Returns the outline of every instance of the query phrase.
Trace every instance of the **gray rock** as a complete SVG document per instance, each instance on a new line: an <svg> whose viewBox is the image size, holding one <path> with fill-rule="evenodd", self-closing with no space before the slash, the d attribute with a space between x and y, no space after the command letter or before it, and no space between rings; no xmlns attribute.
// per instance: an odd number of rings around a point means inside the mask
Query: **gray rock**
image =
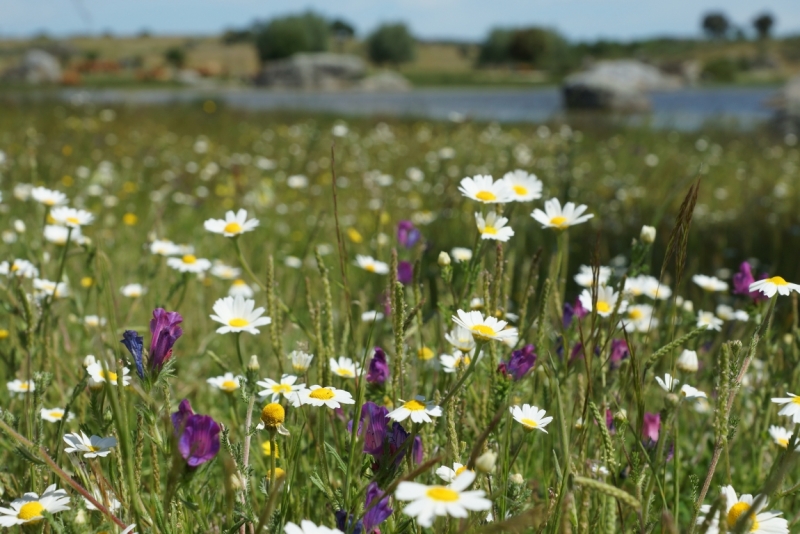
<svg viewBox="0 0 800 534"><path fill-rule="evenodd" d="M682 86L678 78L665 75L657 68L634 60L599 61L587 70L570 75L565 79L562 89L566 107L573 109L601 109L636 112L648 110L651 106L646 92L657 90L670 90Z"/></svg>
<svg viewBox="0 0 800 534"><path fill-rule="evenodd" d="M271 62L266 64L255 80L256 84L273 88L312 90L337 90L351 87L365 75L366 65L362 59L352 55L325 53L299 53L286 60Z"/></svg>
<svg viewBox="0 0 800 534"><path fill-rule="evenodd" d="M398 73L390 71L384 71L370 76L364 79L358 84L358 88L364 91L373 92L403 92L408 91L412 88L411 84L405 77Z"/></svg>
<svg viewBox="0 0 800 534"><path fill-rule="evenodd" d="M776 110L774 120L779 129L789 133L796 133L800 132L800 76L796 76L788 81L780 93L770 103Z"/></svg>
<svg viewBox="0 0 800 534"><path fill-rule="evenodd" d="M31 84L54 83L59 83L62 79L62 72L60 64L57 58L49 53L38 49L32 49L25 52L20 64L6 71L3 77L10 80L27 82Z"/></svg>

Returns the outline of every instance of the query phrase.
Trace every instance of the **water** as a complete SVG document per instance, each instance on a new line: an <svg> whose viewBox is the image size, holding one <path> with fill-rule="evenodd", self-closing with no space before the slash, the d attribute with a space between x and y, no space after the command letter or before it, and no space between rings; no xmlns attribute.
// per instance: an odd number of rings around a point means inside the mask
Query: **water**
<svg viewBox="0 0 800 534"><path fill-rule="evenodd" d="M61 91L61 97L74 102L90 102L98 104L159 105L191 102L212 98L232 108L251 110L287 110L324 112L344 116L396 116L454 120L471 119L485 121L538 123L567 116L562 104L559 88L509 89L418 89L407 92L386 93L340 92L319 93L309 92L271 91L255 89L166 89L69 89ZM611 117L612 119L636 124L645 122L659 128L696 129L709 122L724 122L739 128L750 128L771 118L774 112L767 104L777 93L776 88L753 87L716 87L712 88L691 88L651 94L652 113Z"/></svg>

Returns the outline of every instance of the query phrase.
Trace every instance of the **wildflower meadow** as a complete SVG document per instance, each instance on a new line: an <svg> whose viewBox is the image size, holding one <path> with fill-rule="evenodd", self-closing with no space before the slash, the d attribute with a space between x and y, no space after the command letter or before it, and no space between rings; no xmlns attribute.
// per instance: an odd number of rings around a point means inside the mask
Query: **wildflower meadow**
<svg viewBox="0 0 800 534"><path fill-rule="evenodd" d="M800 521L800 396L798 317L799 152L796 136L710 127L695 133L583 122L526 125L246 113L205 101L172 107L112 108L88 104L19 103L0 114L0 378L0 527L15 532L80 533L312 533L391 534L432 532L639 533L797 532Z"/></svg>

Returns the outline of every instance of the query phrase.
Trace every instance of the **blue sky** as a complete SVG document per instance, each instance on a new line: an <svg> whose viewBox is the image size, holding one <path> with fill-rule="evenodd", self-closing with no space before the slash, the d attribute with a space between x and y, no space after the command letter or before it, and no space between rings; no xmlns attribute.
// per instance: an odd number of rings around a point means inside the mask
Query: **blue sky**
<svg viewBox="0 0 800 534"><path fill-rule="evenodd" d="M80 33L97 33L108 30L118 34L134 34L145 28L159 34L214 34L226 28L245 26L255 19L312 9L329 16L340 16L352 22L361 33L368 32L383 21L403 21L409 24L416 35L425 38L481 39L493 25L542 25L554 27L572 39L592 39L603 37L627 39L657 35L691 36L699 34L699 20L704 12L721 8L737 24L748 26L755 14L768 10L778 19L777 32L783 34L800 33L800 0L392 0L26 0L0 0L0 37L31 35L43 30L58 36Z"/></svg>

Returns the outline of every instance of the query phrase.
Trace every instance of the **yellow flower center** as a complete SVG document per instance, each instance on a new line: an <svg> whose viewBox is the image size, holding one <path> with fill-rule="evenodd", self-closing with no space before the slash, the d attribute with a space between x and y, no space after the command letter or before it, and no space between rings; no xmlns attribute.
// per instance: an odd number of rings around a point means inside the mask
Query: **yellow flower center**
<svg viewBox="0 0 800 534"><path fill-rule="evenodd" d="M88 445L87 447L88 451L95 452L99 451L100 450L99 448L92 445Z"/></svg>
<svg viewBox="0 0 800 534"><path fill-rule="evenodd" d="M364 266L364 269L369 272L375 272L375 268L374 264L369 263Z"/></svg>
<svg viewBox="0 0 800 534"><path fill-rule="evenodd" d="M15 272L19 270L21 268L19 264L15 263L11 265L11 272Z"/></svg>
<svg viewBox="0 0 800 534"><path fill-rule="evenodd" d="M552 218L551 217L550 223L555 226L559 228L562 228L568 226L566 223L567 223L567 218L563 216L557 216Z"/></svg>
<svg viewBox="0 0 800 534"><path fill-rule="evenodd" d="M749 504L742 502L738 502L732 506L727 515L726 521L729 529L733 529L736 525L741 515L745 514L750 508ZM752 521L752 525L749 532L755 532L759 527L758 522L753 515Z"/></svg>
<svg viewBox="0 0 800 534"><path fill-rule="evenodd" d="M480 201L488 202L496 200L496 195L490 191L480 191L475 195L477 199L482 200Z"/></svg>
<svg viewBox="0 0 800 534"><path fill-rule="evenodd" d="M262 443L262 450L264 455L267 456L272 456L272 451L271 446L269 441L266 441ZM278 447L276 443L275 452L275 457L278 458L280 457ZM276 470L277 472L277 467Z"/></svg>
<svg viewBox="0 0 800 534"><path fill-rule="evenodd" d="M643 317L643 313L639 310L637 309L633 309L629 311L629 315L630 319L637 320L641 319Z"/></svg>
<svg viewBox="0 0 800 534"><path fill-rule="evenodd" d="M276 384L271 387L271 388L273 392L278 394L283 393L290 393L291 391L291 386L283 384Z"/></svg>
<svg viewBox="0 0 800 534"><path fill-rule="evenodd" d="M404 403L403 407L411 411L421 411L425 409L425 405L417 400L415 399Z"/></svg>
<svg viewBox="0 0 800 534"><path fill-rule="evenodd" d="M349 369L340 367L336 372L339 376L346 377L354 377L355 375L353 371Z"/></svg>
<svg viewBox="0 0 800 534"><path fill-rule="evenodd" d="M784 286L788 285L788 282L783 278L779 276L775 276L765 281L770 282L778 286Z"/></svg>
<svg viewBox="0 0 800 534"><path fill-rule="evenodd" d="M334 396L334 392L330 388L326 388L322 387L324 388L319 388L313 391L309 395L309 397L320 400L331 400Z"/></svg>
<svg viewBox="0 0 800 534"><path fill-rule="evenodd" d="M596 305L597 311L601 313L607 313L611 312L612 309L609 303L604 301L598 301Z"/></svg>
<svg viewBox="0 0 800 534"><path fill-rule="evenodd" d="M241 225L237 222L230 222L224 227L223 231L226 233L234 234L239 233L243 230L242 229Z"/></svg>
<svg viewBox="0 0 800 534"><path fill-rule="evenodd" d="M17 514L18 518L24 521L30 521L34 518L42 516L42 512L45 510L43 505L39 501L35 501L24 504L19 510Z"/></svg>
<svg viewBox="0 0 800 534"><path fill-rule="evenodd" d="M29 388L29 384L26 382L20 384L19 389L23 391L27 391Z"/></svg>
<svg viewBox="0 0 800 534"><path fill-rule="evenodd" d="M418 358L426 361L431 359L434 355L434 353L430 348L426 347L422 347L422 348L418 350Z"/></svg>
<svg viewBox="0 0 800 534"><path fill-rule="evenodd" d="M276 467L275 471L276 479L280 479L284 477L285 477L285 470ZM271 471L272 470L268 469L266 475L267 479L271 478Z"/></svg>
<svg viewBox="0 0 800 534"><path fill-rule="evenodd" d="M56 202L54 199L50 198L43 200L43 204L47 206L53 206L57 203Z"/></svg>
<svg viewBox="0 0 800 534"><path fill-rule="evenodd" d="M8 338L10 335L9 331L5 329L0 329L0 340Z"/></svg>
<svg viewBox="0 0 800 534"><path fill-rule="evenodd" d="M528 192L527 188L524 187L520 185L516 185L512 187L514 188L513 189L516 194L520 196L526 196Z"/></svg>
<svg viewBox="0 0 800 534"><path fill-rule="evenodd" d="M796 397L792 397L792 401L795 405L796 404L800 405L800 397L798 396L794 396Z"/></svg>
<svg viewBox="0 0 800 534"><path fill-rule="evenodd" d="M262 409L261 416L262 421L266 427L274 429L283 423L285 419L285 410L279 403L269 403Z"/></svg>
<svg viewBox="0 0 800 534"><path fill-rule="evenodd" d="M101 376L110 382L116 384L118 376L116 373L109 371L101 371Z"/></svg>
<svg viewBox="0 0 800 534"><path fill-rule="evenodd" d="M536 428L539 426L537 422L531 419L527 418L524 418L519 421L526 427L532 429Z"/></svg>
<svg viewBox="0 0 800 534"><path fill-rule="evenodd" d="M183 263L189 264L193 264L196 263L197 259L195 255L189 254L185 254L182 259Z"/></svg>
<svg viewBox="0 0 800 534"><path fill-rule="evenodd" d="M80 283L83 288L87 288L91 287L93 283L93 279L90 277L83 277L80 282Z"/></svg>
<svg viewBox="0 0 800 534"><path fill-rule="evenodd" d="M459 493L451 489L445 487L439 486L435 486L430 488L426 492L426 494L431 500L443 502L456 502L459 498Z"/></svg>
<svg viewBox="0 0 800 534"><path fill-rule="evenodd" d="M485 226L482 232L483 234L496 235L497 235L498 232L496 228L492 226Z"/></svg>
<svg viewBox="0 0 800 534"><path fill-rule="evenodd" d="M786 438L778 438L776 441L779 445L785 448L788 446L789 440Z"/></svg>
<svg viewBox="0 0 800 534"><path fill-rule="evenodd" d="M220 388L226 391L232 391L238 388L238 385L236 381L232 380L224 380L221 385Z"/></svg>
<svg viewBox="0 0 800 534"><path fill-rule="evenodd" d="M247 283L243 280L241 279L238 279L234 280L232 285L235 286L239 287L247 285L245 284Z"/></svg>
<svg viewBox="0 0 800 534"><path fill-rule="evenodd" d="M54 411L50 411L49 414L50 417L59 419L63 417L64 414L63 411L57 410L52 410Z"/></svg>
<svg viewBox="0 0 800 534"><path fill-rule="evenodd" d="M456 477L462 473L467 469L465 465L462 465L462 466L455 470Z"/></svg>
<svg viewBox="0 0 800 534"><path fill-rule="evenodd" d="M66 220L66 222L71 224L78 225L81 223L77 217L67 217Z"/></svg>
<svg viewBox="0 0 800 534"><path fill-rule="evenodd" d="M138 221L138 217L135 214L131 213L126 213L123 217L123 223L126 225L131 226L135 225Z"/></svg>
<svg viewBox="0 0 800 534"><path fill-rule="evenodd" d="M236 328L239 328L247 326L250 324L248 320L241 318L234 318L229 321L229 326Z"/></svg>
<svg viewBox="0 0 800 534"><path fill-rule="evenodd" d="M476 325L471 328L473 335L480 338L487 339L496 335L496 333L493 328L487 325Z"/></svg>

